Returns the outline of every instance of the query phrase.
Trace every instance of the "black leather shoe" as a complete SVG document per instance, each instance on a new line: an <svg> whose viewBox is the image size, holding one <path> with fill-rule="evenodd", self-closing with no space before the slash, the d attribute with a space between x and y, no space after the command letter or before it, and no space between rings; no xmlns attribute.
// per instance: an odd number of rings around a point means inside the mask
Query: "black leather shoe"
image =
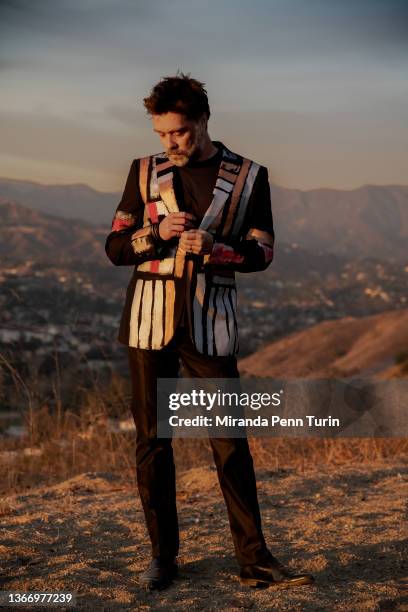
<svg viewBox="0 0 408 612"><path fill-rule="evenodd" d="M240 581L242 585L261 588L269 588L284 589L306 584L310 584L314 582L314 577L309 574L296 574L288 569L274 557L271 553L265 560L257 563L241 567L240 574Z"/></svg>
<svg viewBox="0 0 408 612"><path fill-rule="evenodd" d="M163 561L158 558L153 558L148 568L140 574L139 579L140 584L148 590L161 590L166 588L171 584L172 580L178 573L178 566L176 560L167 561Z"/></svg>

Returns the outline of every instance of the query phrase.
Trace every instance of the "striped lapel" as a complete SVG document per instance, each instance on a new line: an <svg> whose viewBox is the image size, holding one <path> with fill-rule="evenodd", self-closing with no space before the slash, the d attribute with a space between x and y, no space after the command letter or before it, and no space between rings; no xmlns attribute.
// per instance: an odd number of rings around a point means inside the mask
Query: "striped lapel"
<svg viewBox="0 0 408 612"><path fill-rule="evenodd" d="M240 159L222 144L223 153L216 181L214 188L212 201L201 221L199 228L208 231L217 227L221 220L224 207L229 197L232 192L241 168Z"/></svg>
<svg viewBox="0 0 408 612"><path fill-rule="evenodd" d="M155 156L155 162L157 181L160 196L167 208L169 212L179 212L179 208L177 202L174 190L174 184L173 165L164 153Z"/></svg>

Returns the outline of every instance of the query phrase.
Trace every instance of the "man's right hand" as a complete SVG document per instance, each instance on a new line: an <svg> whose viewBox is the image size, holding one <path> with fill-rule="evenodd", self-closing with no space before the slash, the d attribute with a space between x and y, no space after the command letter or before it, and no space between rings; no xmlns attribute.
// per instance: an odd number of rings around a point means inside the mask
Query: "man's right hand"
<svg viewBox="0 0 408 612"><path fill-rule="evenodd" d="M159 231L160 237L164 240L169 240L174 237L180 237L181 233L186 230L191 229L195 227L195 217L191 213L185 212L171 212L159 223Z"/></svg>

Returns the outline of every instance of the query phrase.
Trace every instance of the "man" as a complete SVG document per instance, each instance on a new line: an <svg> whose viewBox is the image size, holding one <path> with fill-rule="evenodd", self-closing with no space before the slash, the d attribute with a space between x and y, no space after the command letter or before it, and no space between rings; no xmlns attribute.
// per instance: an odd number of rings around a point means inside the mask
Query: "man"
<svg viewBox="0 0 408 612"><path fill-rule="evenodd" d="M267 168L228 150L222 142L212 141L206 128L210 113L205 85L183 73L160 80L143 102L152 119L153 128L160 138L165 152L133 160L122 197L115 214L105 247L109 259L116 265L135 265L134 271L128 287L117 340L127 346L132 383L132 412L136 427L136 466L137 482L152 547L152 561L139 580L149 589L162 589L169 585L176 574L179 539L173 454L171 439L157 439L156 388L157 377L178 378L180 358L185 377L218 378L239 378L236 359L238 349L235 271L246 272L265 270L272 261L274 236ZM289 586L309 583L314 579L307 574L293 575L267 549L262 530L252 458L246 438L209 438L226 507L242 584L254 586Z"/></svg>

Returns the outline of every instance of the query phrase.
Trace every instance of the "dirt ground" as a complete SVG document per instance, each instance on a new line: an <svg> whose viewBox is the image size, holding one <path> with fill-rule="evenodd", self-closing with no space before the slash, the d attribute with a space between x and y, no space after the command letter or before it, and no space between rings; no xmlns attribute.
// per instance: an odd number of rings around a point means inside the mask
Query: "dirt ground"
<svg viewBox="0 0 408 612"><path fill-rule="evenodd" d="M179 476L178 483L178 507L181 539L180 556L180 575L168 590L148 594L138 586L138 576L150 558L150 547L135 483L124 483L110 473L86 473L54 486L41 488L3 499L0 504L2 523L0 577L0 590L71 591L77 593L77 609L86 610L295 610L319 611L408 610L407 573L408 528L405 502L408 498L407 467L403 463L317 470L304 475L288 470L271 471L256 470L264 532L271 552L291 568L313 572L317 583L282 591L250 589L240 586L224 502L213 467L195 468Z"/></svg>

